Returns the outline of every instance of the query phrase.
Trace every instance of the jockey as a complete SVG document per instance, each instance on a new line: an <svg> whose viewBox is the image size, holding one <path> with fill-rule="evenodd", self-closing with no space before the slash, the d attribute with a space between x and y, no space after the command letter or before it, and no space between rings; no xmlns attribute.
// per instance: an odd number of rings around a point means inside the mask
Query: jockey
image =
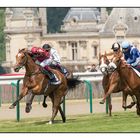
<svg viewBox="0 0 140 140"><path fill-rule="evenodd" d="M111 49L115 52L119 51L120 49L120 44L116 42L112 44L112 48Z"/></svg>
<svg viewBox="0 0 140 140"><path fill-rule="evenodd" d="M50 58L50 53L45 51L43 48L36 47L32 47L31 50L31 54L32 54L34 59L36 63L43 67L43 69L41 69L44 74L48 75L49 79L50 77L51 84L57 85L60 84L60 81L57 77L50 69L49 64L48 66L48 61Z"/></svg>
<svg viewBox="0 0 140 140"><path fill-rule="evenodd" d="M68 73L66 69L60 65L60 57L56 50L49 45L50 44L44 44L42 48L45 50L47 50L45 51L50 53L50 57L47 61L47 63L48 65L57 67L60 71L60 72L66 76L67 76Z"/></svg>
<svg viewBox="0 0 140 140"><path fill-rule="evenodd" d="M121 45L122 47L122 52L123 50L124 57L128 64L130 64L130 65L138 70L137 66L140 65L140 53L138 49L133 45L126 41L124 41L124 43L123 41Z"/></svg>
<svg viewBox="0 0 140 140"><path fill-rule="evenodd" d="M111 48L113 51L114 55L121 55L122 56L123 55L121 51L121 47L119 43L117 42L116 42L112 44L112 48Z"/></svg>

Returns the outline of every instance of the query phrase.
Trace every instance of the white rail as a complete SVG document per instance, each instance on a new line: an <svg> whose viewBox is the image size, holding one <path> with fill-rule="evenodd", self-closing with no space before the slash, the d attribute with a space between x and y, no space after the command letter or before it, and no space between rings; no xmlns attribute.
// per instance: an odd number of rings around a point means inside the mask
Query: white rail
<svg viewBox="0 0 140 140"><path fill-rule="evenodd" d="M101 81L103 77L102 73L100 72L76 72L78 73L73 73L74 76L79 76L79 79L82 80L97 81ZM0 76L0 84L11 84L11 82L16 82L18 80L22 80L24 77L24 73L23 75L19 75L9 76Z"/></svg>

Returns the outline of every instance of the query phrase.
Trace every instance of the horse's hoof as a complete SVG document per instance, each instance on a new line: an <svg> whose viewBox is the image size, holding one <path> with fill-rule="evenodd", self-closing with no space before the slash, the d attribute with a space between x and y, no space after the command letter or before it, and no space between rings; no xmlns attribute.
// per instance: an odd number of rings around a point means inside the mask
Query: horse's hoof
<svg viewBox="0 0 140 140"><path fill-rule="evenodd" d="M66 122L66 118L64 118L63 121L64 124Z"/></svg>
<svg viewBox="0 0 140 140"><path fill-rule="evenodd" d="M49 121L48 124L53 124L53 122L51 121Z"/></svg>
<svg viewBox="0 0 140 140"><path fill-rule="evenodd" d="M12 105L8 108L10 109L14 109L15 107L16 106Z"/></svg>
<svg viewBox="0 0 140 140"><path fill-rule="evenodd" d="M122 108L126 110L128 108L126 106L122 106Z"/></svg>
<svg viewBox="0 0 140 140"><path fill-rule="evenodd" d="M43 104L41 105L45 108L47 108L48 105L47 104Z"/></svg>
<svg viewBox="0 0 140 140"><path fill-rule="evenodd" d="M103 104L104 104L104 101L103 100L98 103Z"/></svg>
<svg viewBox="0 0 140 140"><path fill-rule="evenodd" d="M30 106L31 107L27 107L25 108L25 112L28 113L31 111L32 107Z"/></svg>

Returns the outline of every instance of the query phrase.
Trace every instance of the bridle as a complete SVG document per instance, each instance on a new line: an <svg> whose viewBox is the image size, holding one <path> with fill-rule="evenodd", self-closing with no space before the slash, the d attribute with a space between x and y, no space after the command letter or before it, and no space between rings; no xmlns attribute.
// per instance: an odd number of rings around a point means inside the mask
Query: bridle
<svg viewBox="0 0 140 140"><path fill-rule="evenodd" d="M117 64L113 62L112 61L114 60L111 61L109 65L109 71L112 72L113 72L119 69L119 65L120 65L122 61L121 57L119 60L116 61L118 61Z"/></svg>
<svg viewBox="0 0 140 140"><path fill-rule="evenodd" d="M108 68L109 60L107 58L107 56L106 58L103 54L100 59L99 67L102 73L107 74L108 72Z"/></svg>
<svg viewBox="0 0 140 140"><path fill-rule="evenodd" d="M25 58L23 62L19 63L16 65L15 64L16 69L21 69L26 63L28 59L27 55L25 54L27 53L21 52L24 54Z"/></svg>
<svg viewBox="0 0 140 140"><path fill-rule="evenodd" d="M24 54L25 58L23 62L19 63L14 67L19 70L20 69L24 66L25 66L28 60L28 58L26 52L21 52ZM30 77L34 75L39 74L41 73L40 69L36 72L31 72L27 74L26 72L25 76Z"/></svg>

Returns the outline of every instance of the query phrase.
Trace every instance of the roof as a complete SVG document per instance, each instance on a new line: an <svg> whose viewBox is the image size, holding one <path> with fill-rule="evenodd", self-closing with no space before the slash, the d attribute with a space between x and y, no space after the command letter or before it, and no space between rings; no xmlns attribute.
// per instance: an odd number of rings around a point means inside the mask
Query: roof
<svg viewBox="0 0 140 140"><path fill-rule="evenodd" d="M122 24L126 25L128 28L127 34L128 36L131 35L131 36L134 35L140 35L139 29L140 31L140 24L139 26L140 20L140 8L113 8L113 9L104 26L100 32L101 35L106 35L108 34L113 35L113 29L114 25L121 23Z"/></svg>
<svg viewBox="0 0 140 140"><path fill-rule="evenodd" d="M68 12L64 19L64 22L71 20L73 18L75 18L79 21L88 21L95 20L95 21L99 20L100 14L99 10L96 8L71 8Z"/></svg>

